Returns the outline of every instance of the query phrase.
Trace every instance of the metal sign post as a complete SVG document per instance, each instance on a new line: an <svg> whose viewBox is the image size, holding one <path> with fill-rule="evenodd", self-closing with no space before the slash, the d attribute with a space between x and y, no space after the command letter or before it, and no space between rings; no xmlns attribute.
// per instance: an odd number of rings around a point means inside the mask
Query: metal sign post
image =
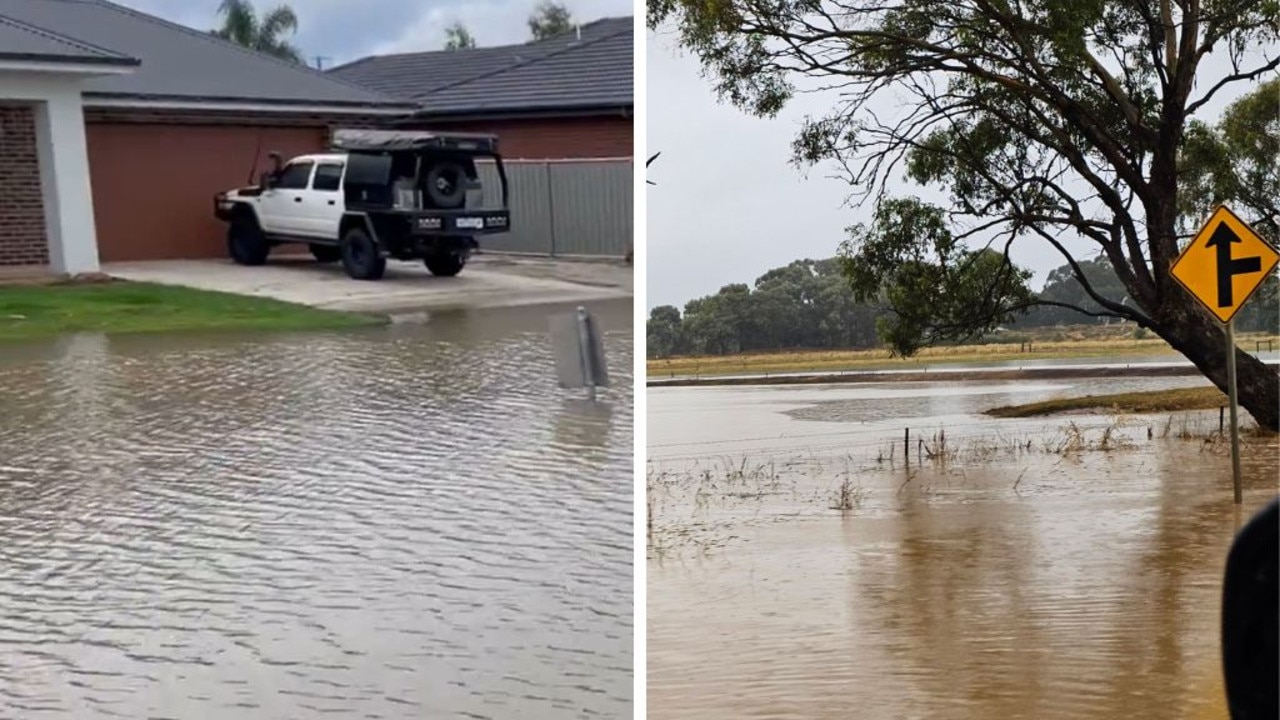
<svg viewBox="0 0 1280 720"><path fill-rule="evenodd" d="M609 381L602 340L594 318L583 307L578 307L574 313L555 316L550 319L551 335L559 383L562 388L586 388L590 401L596 401L598 387L608 386Z"/></svg>
<svg viewBox="0 0 1280 720"><path fill-rule="evenodd" d="M1240 462L1238 423L1238 398L1234 334L1234 320L1227 322L1227 368L1229 391L1229 417L1231 433L1231 449L1234 503L1239 506L1242 502L1242 488Z"/></svg>
<svg viewBox="0 0 1280 720"><path fill-rule="evenodd" d="M1226 363L1230 419L1234 503L1242 504L1242 487L1239 451L1238 402L1234 332L1234 317L1280 261L1280 253L1224 205L1219 206L1171 266L1170 275L1226 326Z"/></svg>
<svg viewBox="0 0 1280 720"><path fill-rule="evenodd" d="M580 361L584 369L584 382L588 391L588 397L593 403L597 399L595 374L591 356L591 329L590 318L583 307L578 307L575 314L576 323L579 339Z"/></svg>

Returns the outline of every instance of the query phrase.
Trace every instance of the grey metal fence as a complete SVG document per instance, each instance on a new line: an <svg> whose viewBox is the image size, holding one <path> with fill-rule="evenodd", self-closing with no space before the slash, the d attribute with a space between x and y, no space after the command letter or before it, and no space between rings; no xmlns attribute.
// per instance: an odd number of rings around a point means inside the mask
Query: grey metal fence
<svg viewBox="0 0 1280 720"><path fill-rule="evenodd" d="M631 159L504 161L509 183L512 228L510 232L481 238L481 251L525 253L543 255L572 255L622 257L630 251L633 243L633 167ZM482 163L477 167L484 185L486 204L498 202L499 180L493 163Z"/></svg>

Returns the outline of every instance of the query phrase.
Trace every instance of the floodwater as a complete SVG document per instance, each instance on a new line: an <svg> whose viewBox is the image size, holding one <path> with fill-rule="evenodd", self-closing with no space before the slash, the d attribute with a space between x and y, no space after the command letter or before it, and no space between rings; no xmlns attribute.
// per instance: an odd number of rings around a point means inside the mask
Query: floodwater
<svg viewBox="0 0 1280 720"><path fill-rule="evenodd" d="M603 325L613 386L602 390L597 406L555 384L546 315L566 308L441 315L426 322L342 333L141 337L80 336L47 344L4 347L0 370L0 718L507 718L630 717L632 683L632 347L629 302L592 307Z"/></svg>
<svg viewBox="0 0 1280 720"><path fill-rule="evenodd" d="M1232 506L1227 444L1215 438L1218 412L1120 418L1094 415L1003 421L978 414L986 408L1070 394L1096 394L1199 384L1196 377L1041 383L887 383L868 386L649 388L648 403L650 541L648 569L648 705L650 718L921 718L962 719L1225 718L1219 658L1219 598L1226 553L1236 528L1276 494L1280 453L1275 439L1250 439L1244 447L1244 510ZM909 463L903 463L903 432L911 428Z"/></svg>

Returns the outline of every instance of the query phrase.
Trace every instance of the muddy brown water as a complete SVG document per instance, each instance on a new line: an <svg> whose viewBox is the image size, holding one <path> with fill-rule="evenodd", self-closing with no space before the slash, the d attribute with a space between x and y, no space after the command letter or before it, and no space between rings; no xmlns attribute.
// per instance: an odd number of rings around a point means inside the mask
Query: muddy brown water
<svg viewBox="0 0 1280 720"><path fill-rule="evenodd" d="M1029 420L999 420L979 415L987 407L1078 393L1105 393L1196 384L1192 379L1127 379L1112 381L1000 384L903 383L875 386L649 389L648 404L650 538L648 570L648 705L650 718L1113 718L1225 718L1218 644L1219 599L1225 554L1237 526L1276 495L1280 458L1275 440L1250 441L1244 454L1245 502L1242 512L1231 503L1230 463L1224 443L1206 439L1217 429L1217 412L1121 419L1099 414ZM935 455L902 459L902 430L910 425Z"/></svg>
<svg viewBox="0 0 1280 720"><path fill-rule="evenodd" d="M630 717L632 686L632 419L630 303L593 307L602 321L614 387L602 391L597 406L555 385L545 316L562 308L440 316L428 322L341 333L143 337L84 336L0 350L0 718Z"/></svg>

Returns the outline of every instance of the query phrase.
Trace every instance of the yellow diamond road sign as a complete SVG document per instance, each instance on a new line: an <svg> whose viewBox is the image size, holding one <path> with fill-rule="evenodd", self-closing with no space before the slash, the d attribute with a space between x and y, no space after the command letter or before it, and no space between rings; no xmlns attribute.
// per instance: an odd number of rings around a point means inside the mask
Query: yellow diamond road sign
<svg viewBox="0 0 1280 720"><path fill-rule="evenodd" d="M1172 276L1223 323L1229 323L1280 260L1280 253L1225 206L1219 206L1170 268Z"/></svg>

